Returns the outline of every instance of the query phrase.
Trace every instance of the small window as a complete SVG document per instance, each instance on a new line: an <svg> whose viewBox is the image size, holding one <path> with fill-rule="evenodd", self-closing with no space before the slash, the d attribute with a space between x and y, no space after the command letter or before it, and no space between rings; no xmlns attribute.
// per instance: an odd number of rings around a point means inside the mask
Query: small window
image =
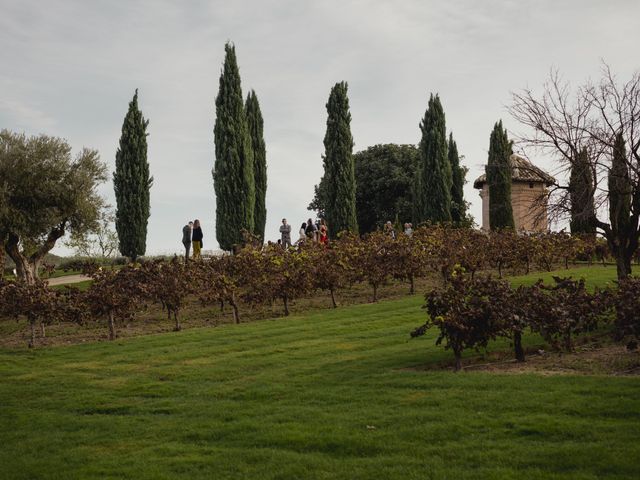
<svg viewBox="0 0 640 480"><path fill-rule="evenodd" d="M532 188L530 189L534 188L534 184L533 182L529 182L529 188Z"/></svg>

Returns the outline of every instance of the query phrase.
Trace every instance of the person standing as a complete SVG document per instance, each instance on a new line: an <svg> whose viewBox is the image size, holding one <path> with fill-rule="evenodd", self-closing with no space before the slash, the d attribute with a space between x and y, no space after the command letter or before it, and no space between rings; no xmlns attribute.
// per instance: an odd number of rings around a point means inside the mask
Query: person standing
<svg viewBox="0 0 640 480"><path fill-rule="evenodd" d="M306 236L311 240L315 242L319 241L318 240L317 235L317 228L311 218L309 218L306 224Z"/></svg>
<svg viewBox="0 0 640 480"><path fill-rule="evenodd" d="M306 223L302 223L301 227L299 231L299 238L296 242L296 245L299 245L305 242L307 239L306 231L307 225Z"/></svg>
<svg viewBox="0 0 640 480"><path fill-rule="evenodd" d="M325 245L329 244L328 243L328 228L325 220L324 218L320 220L319 233L319 243Z"/></svg>
<svg viewBox="0 0 640 480"><path fill-rule="evenodd" d="M286 249L286 248L291 247L291 225L288 224L286 218L282 218L282 224L279 229L279 231L281 234L281 239L282 247Z"/></svg>
<svg viewBox="0 0 640 480"><path fill-rule="evenodd" d="M392 224L391 221L387 221L384 227L384 233L391 237L393 239L397 238L396 237L395 229L394 229Z"/></svg>
<svg viewBox="0 0 640 480"><path fill-rule="evenodd" d="M405 228L404 232L407 236L411 237L413 233L412 224L410 223L405 223Z"/></svg>
<svg viewBox="0 0 640 480"><path fill-rule="evenodd" d="M192 242L192 235L193 223L191 220L188 224L183 227L182 234L183 232L182 242L185 248L185 264L188 263L189 255Z"/></svg>
<svg viewBox="0 0 640 480"><path fill-rule="evenodd" d="M201 258L201 250L203 246L203 235L199 220L195 219L193 226L192 234L193 254L193 259L195 260Z"/></svg>

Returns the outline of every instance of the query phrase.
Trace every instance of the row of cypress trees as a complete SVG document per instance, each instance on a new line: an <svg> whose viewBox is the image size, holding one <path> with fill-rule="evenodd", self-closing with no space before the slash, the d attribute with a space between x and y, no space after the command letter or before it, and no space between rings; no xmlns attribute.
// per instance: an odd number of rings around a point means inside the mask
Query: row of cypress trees
<svg viewBox="0 0 640 480"><path fill-rule="evenodd" d="M233 246L242 242L243 229L263 239L266 221L266 209L265 202L267 182L266 171L266 150L263 133L264 124L256 92L251 90L244 103L234 45L227 43L225 47L225 59L219 83L219 90L216 100L216 120L214 130L216 161L212 172L216 197L216 237L222 249L231 250ZM134 260L145 254L148 220L150 216L150 189L153 183L147 158L147 122L138 106L138 91L136 90L123 123L119 146L116 155L116 167L113 178L116 201L116 226L121 254Z"/></svg>
<svg viewBox="0 0 640 480"><path fill-rule="evenodd" d="M464 200L463 189L467 169L461 165L456 143L451 133L447 141L445 115L438 95L431 95L426 113L420 125L422 136L419 146L419 158L412 192L413 204L412 220L417 224L428 222L434 223L451 222L459 224L467 221L467 204ZM323 158L324 174L316 193L324 209L322 213L328 222L332 236L344 230L357 232L357 225L355 205L355 187L354 163L352 154L353 140L350 129L351 118L347 93L347 83L341 82L333 87L327 105L327 128L324 141L325 153Z"/></svg>
<svg viewBox="0 0 640 480"><path fill-rule="evenodd" d="M457 146L451 132L447 142L445 114L439 96L431 94L425 114L420 124L421 138L419 145L419 158L413 190L413 221L417 224L428 222L434 223L451 222L458 224L465 221L467 216L466 210L467 206L463 194L463 189L467 169L461 166Z"/></svg>
<svg viewBox="0 0 640 480"><path fill-rule="evenodd" d="M240 77L234 45L228 42L225 46L225 59L219 82L219 90L216 99L216 120L214 129L215 151L215 164L212 172L216 197L216 237L221 249L230 250L243 241L243 231L249 232L263 240L266 220L266 209L265 202L267 181L266 174L266 150L263 135L264 124L257 96L252 89L244 103Z"/></svg>

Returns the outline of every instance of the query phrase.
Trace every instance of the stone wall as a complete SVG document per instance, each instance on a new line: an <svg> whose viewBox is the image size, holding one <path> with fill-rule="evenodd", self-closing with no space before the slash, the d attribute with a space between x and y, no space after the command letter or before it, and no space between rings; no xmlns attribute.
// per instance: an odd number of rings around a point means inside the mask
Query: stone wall
<svg viewBox="0 0 640 480"><path fill-rule="evenodd" d="M530 232L544 232L548 230L548 220L546 200L540 201L546 193L546 189L543 183L533 182L535 183L515 182L512 185L511 197L512 199L512 206L516 231L524 230ZM489 199L488 184L485 182L479 195L482 199L482 228L489 231Z"/></svg>

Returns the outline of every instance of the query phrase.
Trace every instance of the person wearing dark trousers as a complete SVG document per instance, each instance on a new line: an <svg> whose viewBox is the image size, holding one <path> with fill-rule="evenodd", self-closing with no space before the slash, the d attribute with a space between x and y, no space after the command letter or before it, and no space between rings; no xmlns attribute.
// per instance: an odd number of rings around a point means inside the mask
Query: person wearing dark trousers
<svg viewBox="0 0 640 480"><path fill-rule="evenodd" d="M200 225L199 219L195 219L192 233L193 255L194 260L201 258L201 250L203 246L203 241L202 243L203 235Z"/></svg>
<svg viewBox="0 0 640 480"><path fill-rule="evenodd" d="M192 242L192 236L193 222L190 221L187 225L184 226L182 231L183 233L182 242L185 248L185 264L188 263L189 256Z"/></svg>

